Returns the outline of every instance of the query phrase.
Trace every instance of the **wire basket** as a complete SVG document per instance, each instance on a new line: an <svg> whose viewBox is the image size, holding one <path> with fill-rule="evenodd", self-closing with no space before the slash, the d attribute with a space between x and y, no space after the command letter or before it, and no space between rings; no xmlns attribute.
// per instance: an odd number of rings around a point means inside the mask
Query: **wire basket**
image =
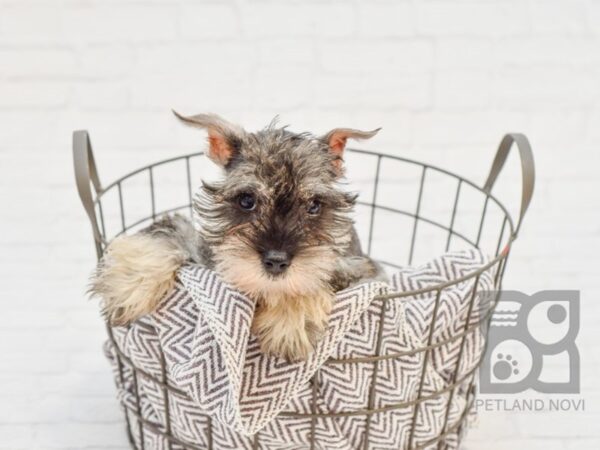
<svg viewBox="0 0 600 450"><path fill-rule="evenodd" d="M317 420L333 420L341 414L363 417L366 425L362 448L370 449L369 426L371 416L390 410L411 407L413 411L408 450L442 447L450 434L460 435L475 399L476 370L482 362L483 354L475 368L459 376L459 368L467 334L479 332L486 336L489 322L496 304L512 243L516 237L532 197L535 177L533 157L529 142L523 134L508 134L502 139L485 184L481 187L462 177L437 167L408 159L365 150L347 149L347 160L353 159L360 171L355 180L362 189L356 208L364 219L357 224L368 254L386 267L399 268L431 255L436 255L457 247L480 249L492 257L488 263L464 277L416 291L380 295L373 301L381 303L382 311L385 303L429 292L435 293L438 302L443 290L470 279L475 279L469 312L463 332L432 345L435 313L432 318L427 344L409 354L423 353L424 361L416 400L378 408L374 407L372 399L377 377L377 363L391 356L385 355L344 360L347 364L371 362L375 367L369 393L368 407L342 413L318 412L316 405L316 385L313 384L312 413L281 412L281 416L310 419L311 433L305 448L318 448L314 431ZM91 223L97 257L101 258L111 239L123 233L134 231L148 225L165 213L186 212L192 215L193 174L197 167L203 167L204 153L187 154L142 167L103 187L100 182L88 133L84 131L76 131L73 136L74 167L78 192ZM207 448L181 440L171 432L168 404L170 395L182 395L181 391L168 383L164 355L160 355L161 377L155 377L135 365L116 344L111 327L107 324L108 336L116 351L116 362L121 377L131 375L137 401L134 406L121 402L124 409L128 436L133 448L144 449L145 434L151 432L161 436L170 448L187 449L214 448L210 428ZM492 189L514 143L518 147L522 172L521 204L516 224L507 209L492 193ZM460 351L451 383L434 394L422 395L425 370L432 348L460 341ZM417 445L413 439L420 403L441 396L448 398L444 424L439 434L428 441ZM166 426L160 426L144 418L140 402L138 376L150 381L163 393L166 415ZM488 310L474 323L469 320L476 294L478 277L487 271L494 274L495 295ZM158 198L161 194L158 172L171 166L178 172L164 185L179 186L181 202L173 204L173 197L161 203ZM450 403L456 391L466 387L467 400L457 422L449 424ZM135 201L137 211L130 212L126 200L131 191L149 199L145 208ZM390 237L384 234L392 229L395 237L406 234L407 239L394 245ZM254 436L254 448L261 448L260 432ZM406 233L399 232L400 224L404 224ZM379 332L377 349L382 341ZM111 219L114 223L110 230L108 224ZM340 363L334 360L325 363Z"/></svg>

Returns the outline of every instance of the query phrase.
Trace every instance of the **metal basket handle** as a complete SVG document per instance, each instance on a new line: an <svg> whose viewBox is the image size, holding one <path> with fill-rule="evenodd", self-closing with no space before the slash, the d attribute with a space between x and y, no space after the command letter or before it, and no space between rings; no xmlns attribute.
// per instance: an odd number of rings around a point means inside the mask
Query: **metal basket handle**
<svg viewBox="0 0 600 450"><path fill-rule="evenodd" d="M102 190L99 179L89 135L86 130L78 130L73 133L73 157L76 182L79 195L83 206L90 220L95 241L98 258L102 255L102 245L103 239L99 228L94 201L94 196L97 196ZM92 185L94 190L94 195L92 192Z"/></svg>
<svg viewBox="0 0 600 450"><path fill-rule="evenodd" d="M495 182L507 159L510 150L515 142L519 151L522 173L522 191L520 212L515 231L515 237L518 233L524 216L527 211L531 201L534 189L535 181L535 168L533 155L530 144L526 136L520 133L509 133L504 136L499 146L488 176L483 188L486 193L490 194Z"/></svg>

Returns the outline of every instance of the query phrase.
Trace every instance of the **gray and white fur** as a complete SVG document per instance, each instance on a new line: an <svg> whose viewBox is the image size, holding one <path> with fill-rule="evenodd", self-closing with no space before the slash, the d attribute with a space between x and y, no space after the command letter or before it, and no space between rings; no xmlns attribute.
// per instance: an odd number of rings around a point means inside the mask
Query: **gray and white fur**
<svg viewBox="0 0 600 450"><path fill-rule="evenodd" d="M190 221L178 215L164 217L141 233L118 238L110 245L93 278L91 291L102 297L107 316L113 324L125 324L153 311L173 285L177 269L183 264L194 263L217 271L223 279L256 301L253 330L265 352L293 360L305 359L326 327L335 292L366 280L386 278L381 268L362 252L351 216L357 197L343 190L339 183L344 174L343 155L347 139L368 139L379 130L367 132L346 128L337 128L322 136L292 132L274 122L258 132L248 132L216 115L204 114L188 117L175 114L183 123L208 131L208 157L224 169L224 177L217 182L203 184L192 206L202 226L197 230Z"/></svg>

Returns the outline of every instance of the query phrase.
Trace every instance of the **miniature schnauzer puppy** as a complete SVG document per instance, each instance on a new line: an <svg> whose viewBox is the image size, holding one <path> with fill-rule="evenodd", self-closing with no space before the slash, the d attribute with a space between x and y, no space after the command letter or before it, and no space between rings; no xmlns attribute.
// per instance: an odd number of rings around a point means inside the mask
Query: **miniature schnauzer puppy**
<svg viewBox="0 0 600 450"><path fill-rule="evenodd" d="M348 139L366 139L375 135L379 129L367 132L346 128L335 129L320 138L307 133L294 133L273 123L260 131L251 133L211 113L185 117L175 113L183 123L208 131L208 157L224 169L225 176L217 183L204 183L192 206L200 219L198 231L189 221L178 215L165 217L146 229L134 235L119 237L112 242L93 279L91 291L103 298L104 309L111 323L118 325L126 324L156 309L161 300L173 286L177 269L183 264L195 263L214 270L227 282L257 302L252 329L264 352L293 360L303 360L311 351L326 327L336 291L365 280L385 278L378 265L362 253L351 216L356 197L340 189L339 182L344 173L343 154Z"/></svg>

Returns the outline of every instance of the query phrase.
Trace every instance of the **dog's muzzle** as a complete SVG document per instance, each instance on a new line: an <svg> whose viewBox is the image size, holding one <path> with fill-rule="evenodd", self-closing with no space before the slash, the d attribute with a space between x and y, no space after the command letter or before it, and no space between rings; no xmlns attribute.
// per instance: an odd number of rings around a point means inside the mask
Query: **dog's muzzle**
<svg viewBox="0 0 600 450"><path fill-rule="evenodd" d="M291 259L287 252L275 250L271 250L264 252L262 258L262 263L264 268L266 272L272 275L279 275L285 272L290 265Z"/></svg>

